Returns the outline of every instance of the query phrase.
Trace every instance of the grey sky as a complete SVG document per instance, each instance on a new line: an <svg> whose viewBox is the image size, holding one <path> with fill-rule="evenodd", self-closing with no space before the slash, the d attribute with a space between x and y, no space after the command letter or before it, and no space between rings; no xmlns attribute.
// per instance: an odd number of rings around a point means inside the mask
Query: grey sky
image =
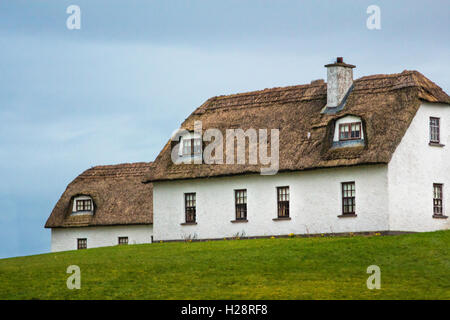
<svg viewBox="0 0 450 320"><path fill-rule="evenodd" d="M449 1L289 1L285 0L233 1L194 0L136 1L66 1L0 0L0 258L49 251L50 232L42 228L54 205L70 181L84 170L94 165L153 160L173 131L194 109L211 96L278 86L308 83L312 80L326 77L324 65L337 56L343 56L346 62L356 64L355 77L378 73L392 73L410 69L418 70L442 87L446 92L450 92L449 65ZM67 30L66 25L66 8L72 4L81 6L81 30ZM366 29L367 7L373 3L381 8L381 30Z"/></svg>

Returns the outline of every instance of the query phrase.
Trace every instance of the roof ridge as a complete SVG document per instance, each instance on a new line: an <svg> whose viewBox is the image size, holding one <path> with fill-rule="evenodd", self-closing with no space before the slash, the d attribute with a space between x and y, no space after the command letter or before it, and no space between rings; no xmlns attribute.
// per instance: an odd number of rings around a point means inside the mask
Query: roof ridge
<svg viewBox="0 0 450 320"><path fill-rule="evenodd" d="M263 93L268 93L280 91L286 91L304 88L308 88L319 87L326 85L326 81L318 83L302 84L283 86L279 86L275 87L249 91L214 96L208 99L208 101L227 99L238 97L247 96L252 96L257 95ZM390 78L414 74L419 74L423 76L419 71L415 70L405 70L400 73L384 74L376 74L364 76L356 79L353 81L366 81L375 79Z"/></svg>
<svg viewBox="0 0 450 320"><path fill-rule="evenodd" d="M212 97L208 100L226 99L245 96L252 96L257 95L263 93L270 93L278 91L286 91L298 89L303 88L307 88L320 87L326 84L326 82L322 82L324 83L312 84L304 84L292 85L281 87L266 88L264 89L244 92L228 94L229 95L221 95Z"/></svg>
<svg viewBox="0 0 450 320"><path fill-rule="evenodd" d="M77 176L75 180L80 179L87 179L99 177L111 177L122 178L128 176L141 176L147 173L147 169L151 168L154 162L135 162L133 163L125 163L110 165L100 165L92 167L87 169Z"/></svg>
<svg viewBox="0 0 450 320"><path fill-rule="evenodd" d="M419 74L423 76L421 73L416 70L405 70L400 73L384 74L376 74L364 76L354 80L355 81L367 81L376 79L393 78L408 75L415 74Z"/></svg>
<svg viewBox="0 0 450 320"><path fill-rule="evenodd" d="M135 165L143 165L141 166L150 165L154 163L152 162L147 162L142 161L138 162L128 162L115 164L101 165L97 165L90 168L85 171L92 169L98 169L107 168L118 167L123 166L123 167Z"/></svg>

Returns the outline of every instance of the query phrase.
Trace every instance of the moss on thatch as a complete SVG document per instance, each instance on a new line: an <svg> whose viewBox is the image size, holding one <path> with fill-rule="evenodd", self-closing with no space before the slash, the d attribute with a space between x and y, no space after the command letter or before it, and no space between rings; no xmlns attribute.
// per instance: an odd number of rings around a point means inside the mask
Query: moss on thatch
<svg viewBox="0 0 450 320"><path fill-rule="evenodd" d="M198 108L183 122L181 129L193 130L195 120L202 121L203 129L214 128L221 130L225 138L225 130L232 128L276 129L280 130L279 171L292 171L331 167L367 164L388 163L411 122L422 101L450 104L450 97L439 87L417 71L405 71L399 74L367 76L354 81L354 89L348 97L344 109L335 114L322 114L321 111L326 104L326 83L316 81L311 84L269 89L258 91L211 98ZM260 165L241 165L173 164L171 160L171 145L169 141L155 160L153 169L145 178L145 182L255 173L260 173ZM364 148L347 148L331 149L332 129L336 120L346 115L355 115L362 118L365 131L366 144Z"/></svg>
<svg viewBox="0 0 450 320"><path fill-rule="evenodd" d="M130 164L125 164L101 166L97 166L87 170L80 175L68 185L65 191L55 206L45 225L46 228L119 225L142 224L152 224L153 220L153 207L152 194L153 188L151 184L143 184L142 181L144 176L150 172L152 165L151 163L132 163ZM94 215L90 215L72 216L73 198L79 195L87 195L91 196L94 202Z"/></svg>

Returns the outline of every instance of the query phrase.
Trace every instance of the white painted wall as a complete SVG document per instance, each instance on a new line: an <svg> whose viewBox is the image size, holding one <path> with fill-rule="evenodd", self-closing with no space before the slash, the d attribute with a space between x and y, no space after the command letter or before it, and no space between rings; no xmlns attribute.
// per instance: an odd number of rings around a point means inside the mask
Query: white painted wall
<svg viewBox="0 0 450 320"><path fill-rule="evenodd" d="M346 168L338 168L279 174L271 176L251 175L154 183L153 191L154 207L154 240L179 240L188 235L196 234L199 239L231 237L240 232L245 232L245 236L257 236L316 233L372 231L388 230L387 165L376 165ZM356 181L356 209L357 217L338 218L342 211L341 182ZM276 186L290 186L290 212L291 220L283 221L273 221L277 216ZM247 223L231 223L235 218L234 189L247 189ZM184 193L196 192L197 225L181 225L185 220L184 201Z"/></svg>
<svg viewBox="0 0 450 320"><path fill-rule="evenodd" d="M118 245L118 237L128 237L128 244L134 244L151 243L151 237L153 234L153 225L130 225L126 226L105 226L89 227L67 228L53 228L51 234L51 252L73 250L77 250L77 238L87 238L87 247L89 248Z"/></svg>
<svg viewBox="0 0 450 320"><path fill-rule="evenodd" d="M429 231L450 228L450 219L433 219L433 183L443 183L444 215L450 215L450 105L424 103L419 109L410 126L394 154L388 166L389 188L390 229L402 231ZM445 147L429 146L429 117L440 117L441 137L441 142Z"/></svg>

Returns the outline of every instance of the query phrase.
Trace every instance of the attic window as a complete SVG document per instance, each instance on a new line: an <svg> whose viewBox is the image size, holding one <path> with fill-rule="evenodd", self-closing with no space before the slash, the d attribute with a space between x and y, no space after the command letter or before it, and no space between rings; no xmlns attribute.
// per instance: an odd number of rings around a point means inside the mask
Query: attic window
<svg viewBox="0 0 450 320"><path fill-rule="evenodd" d="M186 139L183 139L183 143L182 152L183 156L188 156L195 155L193 156L201 155L202 153L202 139L200 138L190 138Z"/></svg>
<svg viewBox="0 0 450 320"><path fill-rule="evenodd" d="M72 211L72 214L76 215L79 214L92 214L94 210L94 207L92 199L90 196L78 196L74 198L74 199Z"/></svg>
<svg viewBox="0 0 450 320"><path fill-rule="evenodd" d="M92 202L89 198L88 200L76 200L76 211L91 211L92 209Z"/></svg>
<svg viewBox="0 0 450 320"><path fill-rule="evenodd" d="M351 123L344 123L339 125L339 141L356 140L362 139L361 138L361 122L355 122Z"/></svg>

